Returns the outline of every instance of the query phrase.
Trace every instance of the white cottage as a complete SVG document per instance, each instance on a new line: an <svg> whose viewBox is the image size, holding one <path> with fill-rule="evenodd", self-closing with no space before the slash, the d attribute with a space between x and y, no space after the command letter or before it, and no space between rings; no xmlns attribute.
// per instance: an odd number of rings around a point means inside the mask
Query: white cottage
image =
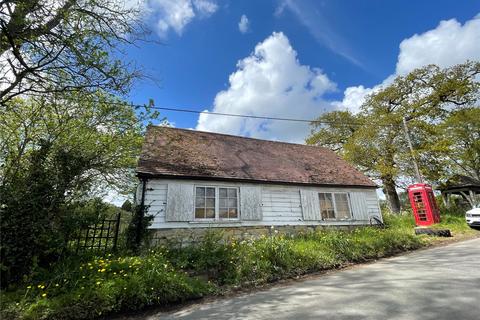
<svg viewBox="0 0 480 320"><path fill-rule="evenodd" d="M373 217L381 218L375 184L365 176L333 152L325 148L298 144L262 140L229 135L163 127L149 126L138 165L137 174L141 182L137 194L138 202L146 206L147 213L155 217L151 228L162 230L220 227L225 228L275 226L283 226L368 225Z"/></svg>

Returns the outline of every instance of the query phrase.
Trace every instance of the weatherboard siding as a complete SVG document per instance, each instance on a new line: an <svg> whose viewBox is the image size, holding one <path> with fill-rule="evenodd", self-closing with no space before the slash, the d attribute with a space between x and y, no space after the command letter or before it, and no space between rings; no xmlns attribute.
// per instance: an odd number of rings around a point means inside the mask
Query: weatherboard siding
<svg viewBox="0 0 480 320"><path fill-rule="evenodd" d="M375 189L338 187L319 187L245 183L231 182L223 182L192 180L154 179L147 181L145 197L145 204L147 208L147 213L154 216L151 228L155 229L172 228L219 227L252 226L309 225L357 225L368 224L371 216L381 217L378 200ZM167 204L169 185L172 190L180 190L184 188L194 190L194 186L221 186L236 187L240 190L239 195L241 204L242 190L252 190L257 187L260 196L261 220L245 220L222 222L217 221L207 222L192 221L188 222L176 221L166 221ZM350 204L353 215L351 220L326 221L316 220L305 220L302 205L302 192L312 194L312 192L345 192L349 194ZM191 191L184 201L191 201L184 208L191 208L194 201ZM182 216L189 215L193 216L193 212L180 214ZM243 210L240 206L240 218ZM184 186L179 189L178 184ZM142 199L138 195L136 199Z"/></svg>

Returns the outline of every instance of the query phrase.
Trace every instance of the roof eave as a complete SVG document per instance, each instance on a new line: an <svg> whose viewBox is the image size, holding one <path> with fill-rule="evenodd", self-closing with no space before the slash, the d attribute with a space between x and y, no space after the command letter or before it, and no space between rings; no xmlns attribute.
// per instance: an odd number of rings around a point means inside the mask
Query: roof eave
<svg viewBox="0 0 480 320"><path fill-rule="evenodd" d="M252 179L247 179L231 177L204 176L186 175L181 175L163 174L147 172L137 171L137 177L141 179L144 178L151 179L155 178L160 179L168 179L191 180L216 181L245 182L247 183L268 184L272 184L305 186L328 187L337 187L360 188L376 189L380 187L375 184L370 185L352 184L319 183L311 183L291 181L270 180Z"/></svg>

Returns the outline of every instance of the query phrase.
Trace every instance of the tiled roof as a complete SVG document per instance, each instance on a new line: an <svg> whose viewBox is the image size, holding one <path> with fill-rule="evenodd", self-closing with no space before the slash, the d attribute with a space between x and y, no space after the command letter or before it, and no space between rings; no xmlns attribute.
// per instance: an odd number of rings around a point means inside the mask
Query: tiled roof
<svg viewBox="0 0 480 320"><path fill-rule="evenodd" d="M138 175L207 179L234 180L279 183L322 185L331 185L377 187L372 181L332 151L322 147L263 140L222 134L155 126L149 126L146 135L137 169Z"/></svg>

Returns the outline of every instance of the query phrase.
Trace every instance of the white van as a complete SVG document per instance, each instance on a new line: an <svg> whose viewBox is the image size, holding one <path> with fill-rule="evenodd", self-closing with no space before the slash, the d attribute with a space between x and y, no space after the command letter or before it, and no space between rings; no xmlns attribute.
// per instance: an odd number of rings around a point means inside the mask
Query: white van
<svg viewBox="0 0 480 320"><path fill-rule="evenodd" d="M480 227L480 208L475 208L466 212L466 216L465 214L467 224L472 227Z"/></svg>

